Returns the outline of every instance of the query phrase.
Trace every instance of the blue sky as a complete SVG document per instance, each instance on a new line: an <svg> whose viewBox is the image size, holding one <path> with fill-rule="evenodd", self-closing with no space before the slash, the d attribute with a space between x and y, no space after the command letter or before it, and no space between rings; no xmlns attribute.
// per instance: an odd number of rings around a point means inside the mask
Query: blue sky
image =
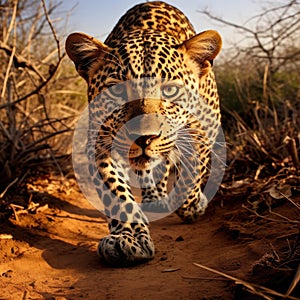
<svg viewBox="0 0 300 300"><path fill-rule="evenodd" d="M210 20L197 11L202 10L206 8L215 15L224 19L241 24L245 23L249 18L259 13L262 1L256 0L231 0L229 1L223 0L168 0L166 2L175 6L184 12L188 17L194 26L197 32L209 29L216 29L222 35L225 47L229 47L231 40L237 40L237 35L230 29L224 26ZM84 32L94 36L103 41L121 16L130 8L135 4L143 2L142 0L70 0L68 1L64 0L63 5L67 10L77 4L69 19L68 28L69 32L77 31Z"/></svg>

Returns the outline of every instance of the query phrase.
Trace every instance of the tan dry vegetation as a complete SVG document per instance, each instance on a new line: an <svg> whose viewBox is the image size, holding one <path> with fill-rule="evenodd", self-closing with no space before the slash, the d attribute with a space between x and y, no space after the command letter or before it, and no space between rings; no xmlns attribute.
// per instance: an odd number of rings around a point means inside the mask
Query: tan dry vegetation
<svg viewBox="0 0 300 300"><path fill-rule="evenodd" d="M59 166L55 160L62 156L70 155L72 131L78 114L84 103L84 94L82 81L76 76L70 64L66 62L61 38L58 34L51 19L52 14L56 14L57 3L46 8L45 1L29 0L21 1L5 1L0 7L1 12L0 17L0 66L1 70L0 119L0 183L4 185L24 177L28 171L36 165L47 164Z"/></svg>

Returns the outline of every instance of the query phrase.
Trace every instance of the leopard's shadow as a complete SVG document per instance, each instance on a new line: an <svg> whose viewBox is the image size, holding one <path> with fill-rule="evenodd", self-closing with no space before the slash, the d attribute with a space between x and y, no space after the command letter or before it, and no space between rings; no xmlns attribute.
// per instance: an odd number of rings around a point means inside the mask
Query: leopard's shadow
<svg viewBox="0 0 300 300"><path fill-rule="evenodd" d="M100 212L92 208L80 206L80 201L88 201L83 198L79 200L79 206L65 200L46 193L36 192L32 198L35 203L39 203L39 207L43 207L47 204L49 208L41 211L30 212L24 215L20 214L17 220L7 223L0 229L12 234L15 240L26 242L32 247L42 250L42 256L51 267L57 269L75 269L80 272L88 269L105 267L101 262L96 252L96 248L99 240L105 234L107 229L106 220ZM99 232L96 231L95 228L99 228ZM90 232L92 227L93 233Z"/></svg>

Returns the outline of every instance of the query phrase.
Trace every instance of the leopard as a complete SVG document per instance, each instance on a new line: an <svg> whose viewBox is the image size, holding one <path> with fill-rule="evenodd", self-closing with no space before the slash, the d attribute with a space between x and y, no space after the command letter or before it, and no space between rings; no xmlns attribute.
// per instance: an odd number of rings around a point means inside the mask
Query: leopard
<svg viewBox="0 0 300 300"><path fill-rule="evenodd" d="M183 12L171 5L160 1L152 1L135 5L121 17L111 32L103 42L85 33L77 32L71 33L66 40L66 53L74 64L78 73L87 82L87 90L89 123L86 151L88 158L88 171L107 219L109 234L99 240L97 252L104 263L116 267L125 267L147 262L155 257L154 242L150 234L150 223L151 215L158 213L165 215L174 212L186 223L193 222L203 215L208 205L208 201L201 189L208 166L211 153L221 122L221 117L218 91L213 68L213 61L222 49L222 38L216 30L207 30L196 34L195 29Z"/></svg>

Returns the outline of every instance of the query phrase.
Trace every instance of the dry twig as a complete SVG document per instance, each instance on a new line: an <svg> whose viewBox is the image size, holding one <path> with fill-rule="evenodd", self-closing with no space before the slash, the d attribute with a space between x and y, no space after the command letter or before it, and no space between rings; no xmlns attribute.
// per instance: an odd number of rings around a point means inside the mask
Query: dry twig
<svg viewBox="0 0 300 300"><path fill-rule="evenodd" d="M17 181L18 183L19 178L17 177L10 183L9 183L2 193L0 195L0 199L3 198L6 193L11 186L13 186Z"/></svg>
<svg viewBox="0 0 300 300"><path fill-rule="evenodd" d="M250 283L227 274L209 267L202 265L203 264L194 263L194 265L205 270L209 271L224 277L233 281L237 284L244 286L247 290L253 294L263 297L263 298L268 300L272 300L274 299L270 296L276 296L285 299L299 300L300 299L289 295L285 295L265 287L252 283Z"/></svg>

